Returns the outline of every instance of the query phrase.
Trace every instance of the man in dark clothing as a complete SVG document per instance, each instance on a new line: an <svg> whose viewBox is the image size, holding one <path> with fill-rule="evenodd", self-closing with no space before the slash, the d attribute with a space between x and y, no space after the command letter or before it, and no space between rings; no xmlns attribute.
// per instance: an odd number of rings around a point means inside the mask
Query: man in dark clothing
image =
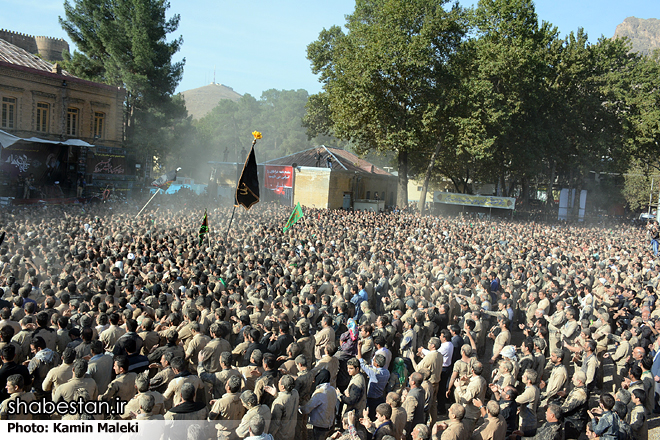
<svg viewBox="0 0 660 440"><path fill-rule="evenodd" d="M137 375L147 370L148 370L150 363L148 357L140 354L139 350L136 346L136 341L130 338L125 340L124 346L124 350L126 353L127 358L129 362L128 372L135 372Z"/></svg>
<svg viewBox="0 0 660 440"><path fill-rule="evenodd" d="M546 416L546 423L539 427L535 435L531 437L522 437L522 431L516 431L509 437L513 440L517 439L532 440L558 440L562 439L562 432L560 420L561 418L561 409L558 405L550 404L547 409L545 414Z"/></svg>
<svg viewBox="0 0 660 440"><path fill-rule="evenodd" d="M126 322L126 328L127 332L119 338L115 344L113 351L113 356L117 357L123 355L128 355L126 348L126 343L130 340L134 341L136 349L135 352L139 353L142 347L144 342L140 336L136 333L138 326L137 320L132 319L128 319Z"/></svg>
<svg viewBox="0 0 660 440"><path fill-rule="evenodd" d="M182 403L170 409L164 416L166 420L205 420L207 413L206 406L204 402L195 401L195 397L196 393L195 388L192 384L185 383L181 386L181 390L180 392ZM183 436L185 439L185 434Z"/></svg>
<svg viewBox="0 0 660 440"><path fill-rule="evenodd" d="M15 374L20 374L24 380L24 389L29 389L32 380L28 369L26 366L17 364L14 361L16 354L16 350L14 345L8 344L1 350L0 355L3 363L0 369L0 402L8 398L9 394L7 393L6 386L8 377Z"/></svg>
<svg viewBox="0 0 660 440"><path fill-rule="evenodd" d="M515 400L517 396L517 392L515 388L511 386L507 386L502 391L499 402L500 406L500 414L506 422L507 426L506 435L511 435L514 431L518 429L518 408L517 403Z"/></svg>
<svg viewBox="0 0 660 440"><path fill-rule="evenodd" d="M172 329L167 331L166 337L167 341L166 345L162 346L158 348L148 355L149 363L156 363L160 361L164 353L168 352L172 352L174 357L180 357L185 358L185 351L183 347L177 344L178 338L178 332L174 329Z"/></svg>
<svg viewBox="0 0 660 440"><path fill-rule="evenodd" d="M279 336L274 334L271 336L267 351L275 355L276 359L277 358L286 354L286 350L289 345L294 342L294 338L289 332L289 325L286 321L279 322Z"/></svg>
<svg viewBox="0 0 660 440"><path fill-rule="evenodd" d="M249 341L248 346L243 356L243 363L239 366L245 366L249 364L252 353L255 349L259 349L263 353L268 351L266 346L262 345L260 342L261 336L261 332L257 328L253 328L248 332L246 332L246 339Z"/></svg>

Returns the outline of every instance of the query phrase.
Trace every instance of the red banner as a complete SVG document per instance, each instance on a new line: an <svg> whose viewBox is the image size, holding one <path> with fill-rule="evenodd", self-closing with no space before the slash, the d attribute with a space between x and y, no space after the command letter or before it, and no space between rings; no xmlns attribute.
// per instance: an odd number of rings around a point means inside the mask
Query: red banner
<svg viewBox="0 0 660 440"><path fill-rule="evenodd" d="M264 187L267 189L276 190L283 188L293 188L293 166L271 165L265 165L265 178Z"/></svg>

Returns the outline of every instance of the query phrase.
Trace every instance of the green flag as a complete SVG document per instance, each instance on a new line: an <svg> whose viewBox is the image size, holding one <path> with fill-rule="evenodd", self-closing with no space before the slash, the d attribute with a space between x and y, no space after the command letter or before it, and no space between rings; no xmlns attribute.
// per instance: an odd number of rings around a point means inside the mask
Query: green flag
<svg viewBox="0 0 660 440"><path fill-rule="evenodd" d="M205 209L205 215L204 215L202 223L199 230L199 245L201 246L203 242L205 235L209 232L208 223L207 213Z"/></svg>
<svg viewBox="0 0 660 440"><path fill-rule="evenodd" d="M304 217L304 214L301 207L300 203L298 202L291 214L284 228L283 227L283 232L285 232L295 224L302 218Z"/></svg>

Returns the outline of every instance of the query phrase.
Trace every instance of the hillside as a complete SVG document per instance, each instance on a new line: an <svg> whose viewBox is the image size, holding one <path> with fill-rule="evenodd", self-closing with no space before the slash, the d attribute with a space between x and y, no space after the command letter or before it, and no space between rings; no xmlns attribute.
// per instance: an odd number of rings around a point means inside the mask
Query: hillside
<svg viewBox="0 0 660 440"><path fill-rule="evenodd" d="M218 103L221 99L229 99L237 102L242 96L229 87L216 83L212 83L205 86L181 92L185 99L186 107L189 114L193 116L193 119L200 119L212 110Z"/></svg>
<svg viewBox="0 0 660 440"><path fill-rule="evenodd" d="M654 50L660 48L660 20L654 18L648 19L642 19L634 17L628 17L622 23L618 25L614 34L614 38L623 37L627 37L631 40L633 51L648 54Z"/></svg>

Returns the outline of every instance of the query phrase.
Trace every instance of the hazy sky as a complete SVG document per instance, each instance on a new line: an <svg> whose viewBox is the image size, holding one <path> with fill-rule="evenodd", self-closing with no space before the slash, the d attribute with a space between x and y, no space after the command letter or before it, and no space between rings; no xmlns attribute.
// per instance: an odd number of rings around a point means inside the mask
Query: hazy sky
<svg viewBox="0 0 660 440"><path fill-rule="evenodd" d="M184 40L182 50L175 56L175 60L186 58L184 77L177 90L182 91L203 86L213 81L214 66L216 82L229 86L240 94L249 93L258 98L266 89L305 89L311 93L319 92L321 86L311 71L306 55L306 46L317 38L322 28L345 23L344 16L354 11L354 0L309 1L271 0L236 1L216 0L171 0L169 15L177 13L182 17L176 36L182 35ZM583 26L593 43L602 35L611 38L617 25L630 16L641 18L660 18L657 0L538 0L535 5L539 18L557 26L562 36ZM64 14L63 0L1 0L0 28L7 29L31 35L46 36L69 39L58 23L58 17ZM462 1L463 5L471 5L473 1Z"/></svg>

